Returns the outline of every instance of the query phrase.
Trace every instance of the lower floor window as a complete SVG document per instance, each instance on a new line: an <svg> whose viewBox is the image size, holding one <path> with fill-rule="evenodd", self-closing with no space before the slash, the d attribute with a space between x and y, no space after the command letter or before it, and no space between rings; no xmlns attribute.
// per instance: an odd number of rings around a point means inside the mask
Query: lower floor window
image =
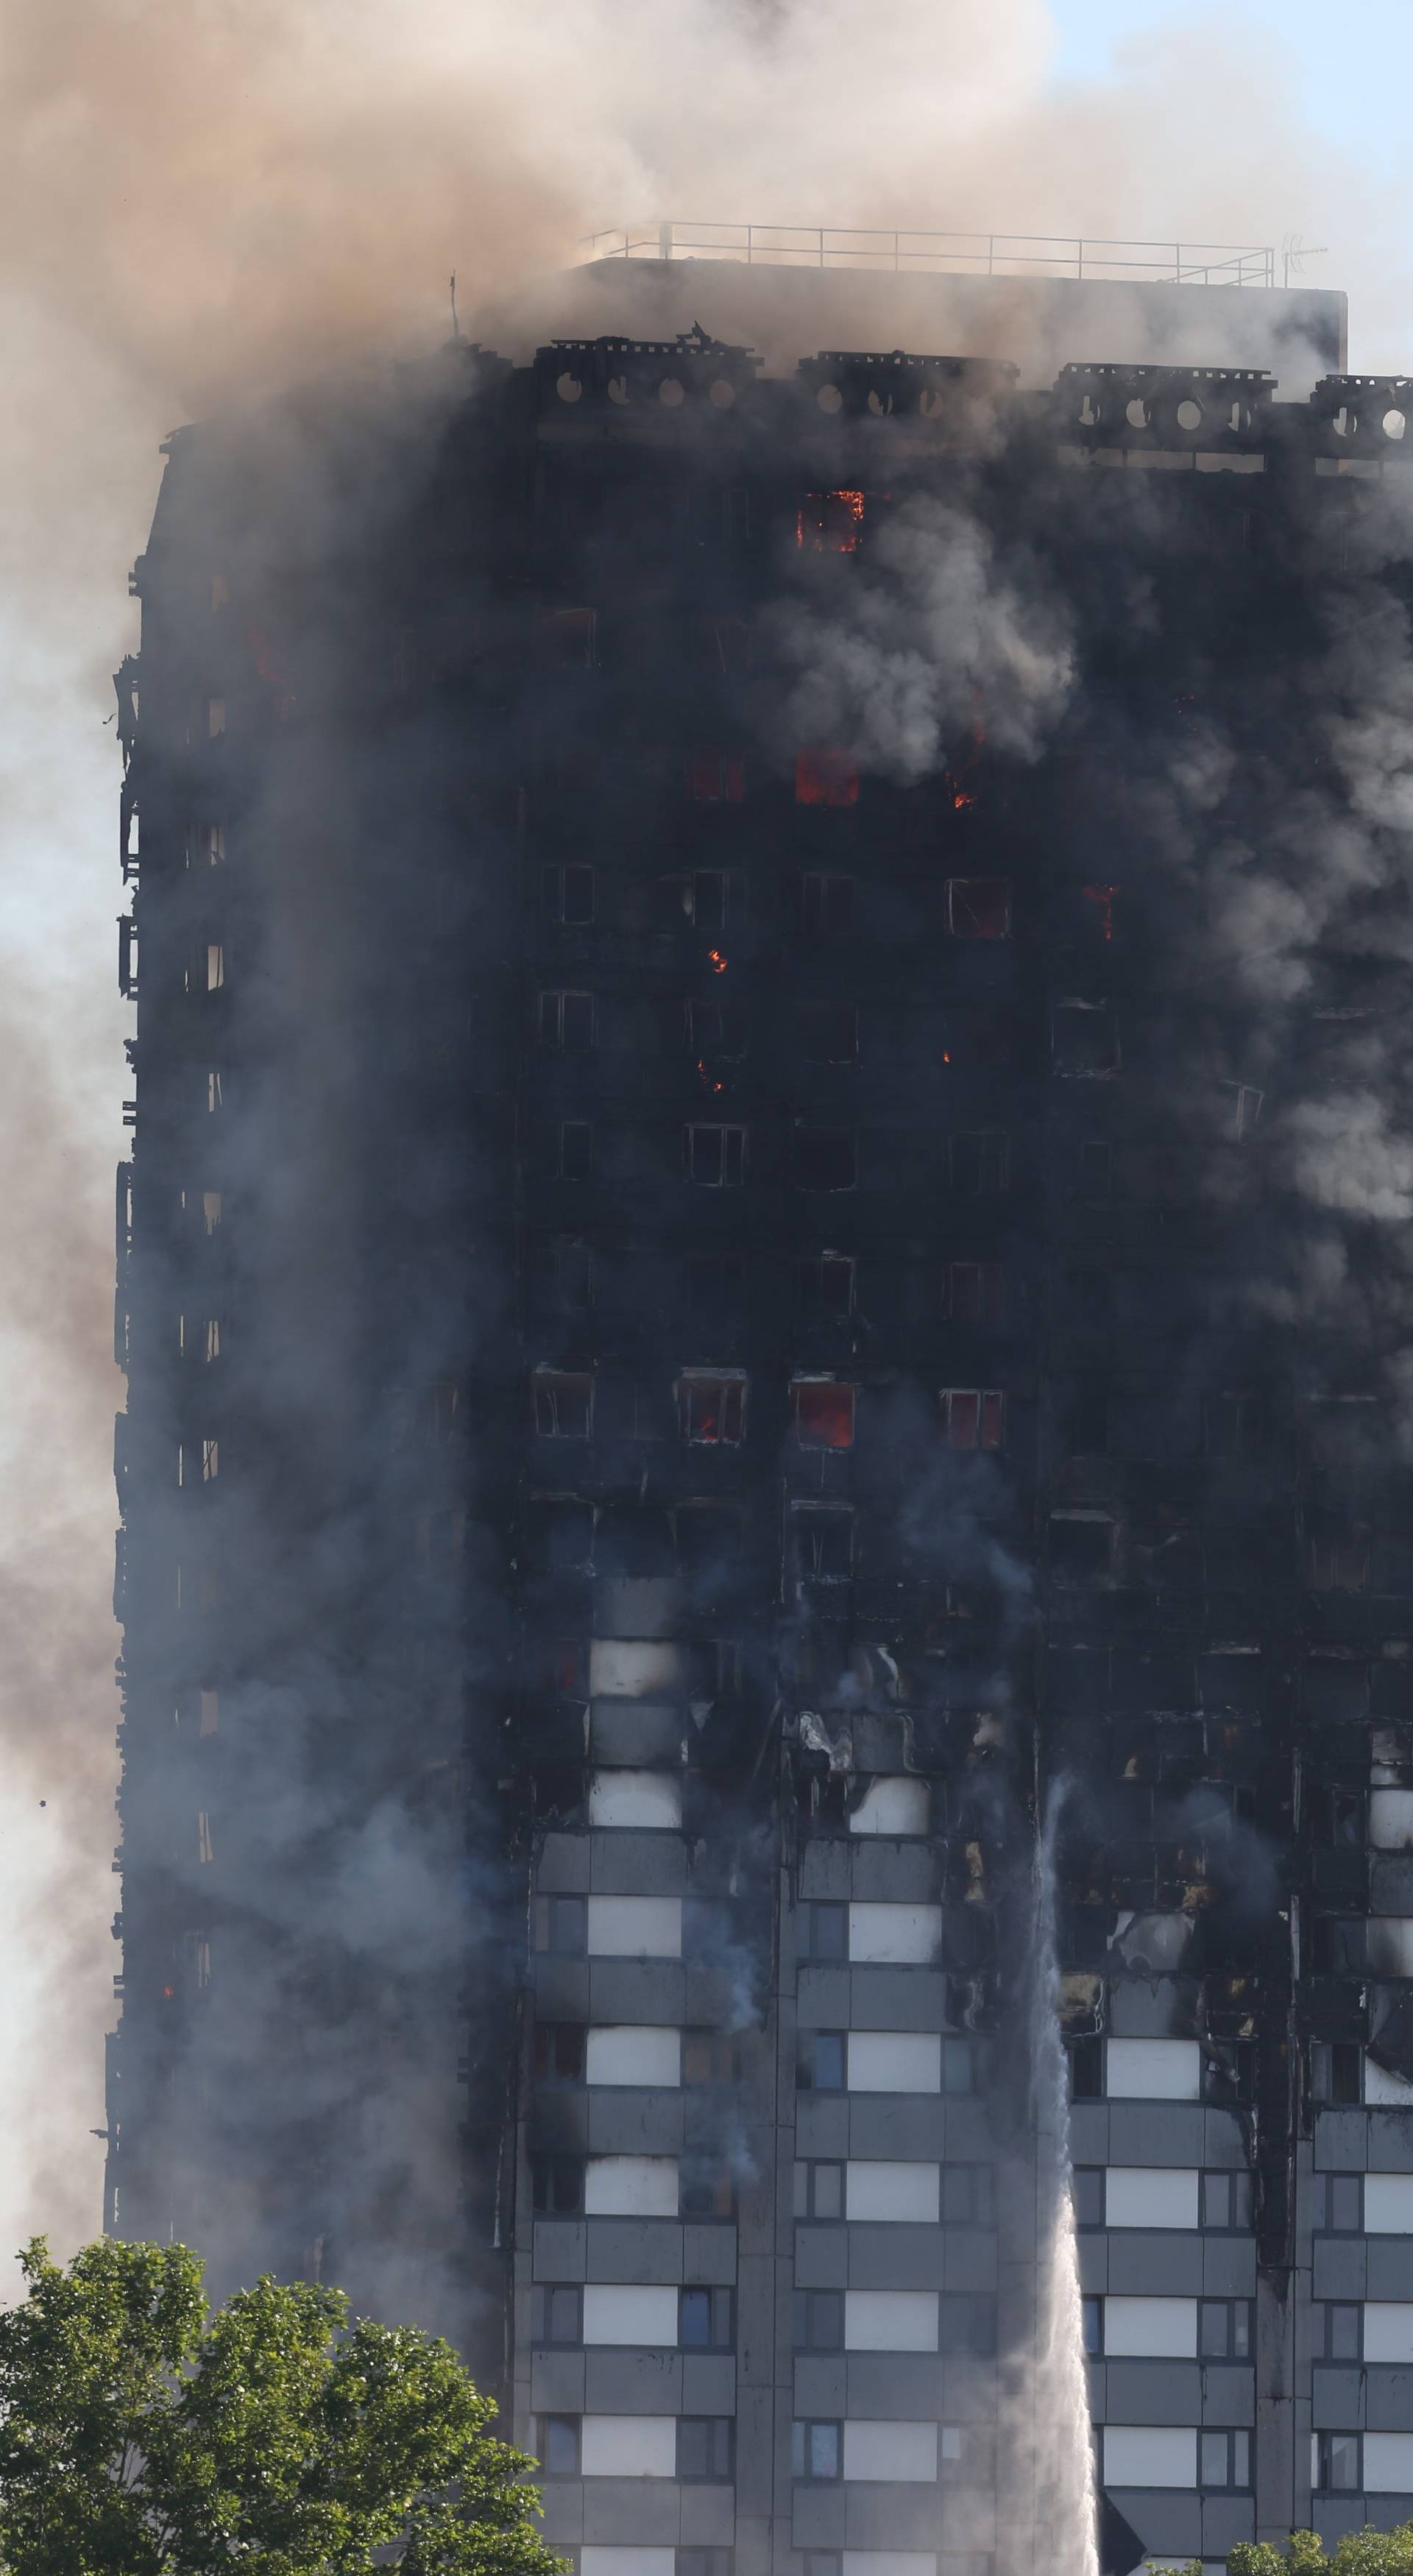
<svg viewBox="0 0 1413 2576"><path fill-rule="evenodd" d="M1204 2489L1236 2488L1244 2489L1250 2486L1250 2434L1244 2430L1202 2431L1199 2436L1199 2485Z"/></svg>

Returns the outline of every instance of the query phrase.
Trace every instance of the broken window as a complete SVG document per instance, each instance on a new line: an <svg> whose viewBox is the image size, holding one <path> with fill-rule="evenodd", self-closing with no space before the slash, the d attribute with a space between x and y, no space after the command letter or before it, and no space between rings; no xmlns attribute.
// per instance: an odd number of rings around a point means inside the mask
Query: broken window
<svg viewBox="0 0 1413 2576"><path fill-rule="evenodd" d="M944 1065L964 1070L998 1069L1011 1063L1013 1032L1010 1020L1000 1014L949 1011L942 1014L940 1022L941 1058Z"/></svg>
<svg viewBox="0 0 1413 2576"><path fill-rule="evenodd" d="M866 495L859 489L839 489L830 491L806 493L797 511L796 539L800 547L817 552L854 553L860 546Z"/></svg>
<svg viewBox="0 0 1413 2576"><path fill-rule="evenodd" d="M209 1864L214 1860L214 1854L209 1811L197 1811L197 1855L199 1864Z"/></svg>
<svg viewBox="0 0 1413 2576"><path fill-rule="evenodd" d="M595 1301L595 1264L594 1247L579 1236L557 1236L549 1244L549 1288L554 1305L562 1312L583 1312L591 1309Z"/></svg>
<svg viewBox="0 0 1413 2576"><path fill-rule="evenodd" d="M1115 885L1086 884L1082 889L1086 922L1093 932L1107 943L1113 936L1115 899L1119 890Z"/></svg>
<svg viewBox="0 0 1413 2576"><path fill-rule="evenodd" d="M596 915L596 874L592 865L575 863L562 865L547 865L541 868L541 908L545 919L565 926L590 926Z"/></svg>
<svg viewBox="0 0 1413 2576"><path fill-rule="evenodd" d="M747 1380L744 1372L685 1371L676 1382L679 1432L683 1438L694 1445L738 1445L744 1437Z"/></svg>
<svg viewBox="0 0 1413 2576"><path fill-rule="evenodd" d="M710 1187L740 1186L743 1181L747 1131L742 1126L693 1123L685 1129L684 1154L686 1177L693 1182Z"/></svg>
<svg viewBox="0 0 1413 2576"><path fill-rule="evenodd" d="M739 2049L735 2037L727 2032L706 2028L688 2028L682 2033L681 2079L684 2086L736 2082L739 2077Z"/></svg>
<svg viewBox="0 0 1413 2576"><path fill-rule="evenodd" d="M688 1299L691 1312L696 1319L715 1321L738 1302L742 1288L743 1272L740 1256L728 1253L712 1253L694 1257L688 1267Z"/></svg>
<svg viewBox="0 0 1413 2576"><path fill-rule="evenodd" d="M215 1438L202 1438L201 1443L201 1479L204 1484L215 1480L219 1472L219 1441Z"/></svg>
<svg viewBox="0 0 1413 2576"><path fill-rule="evenodd" d="M950 1320L996 1322L1002 1318L1004 1274L1001 1265L993 1262L953 1262L945 1265L943 1280L943 1311Z"/></svg>
<svg viewBox="0 0 1413 2576"><path fill-rule="evenodd" d="M587 1939L587 1901L583 1895L554 1895L536 1894L533 1903L534 1949L539 1954L581 1957L585 1955Z"/></svg>
<svg viewBox="0 0 1413 2576"><path fill-rule="evenodd" d="M852 1004L823 1003L807 1005L801 1009L799 1023L803 1061L818 1064L858 1062L858 1009Z"/></svg>
<svg viewBox="0 0 1413 2576"><path fill-rule="evenodd" d="M746 1055L745 1023L739 1005L713 1000L709 1001L689 1001L686 1006L686 1028L688 1051L700 1065L711 1059L738 1060Z"/></svg>
<svg viewBox="0 0 1413 2576"><path fill-rule="evenodd" d="M975 1131L953 1134L948 1145L950 1187L956 1194L968 1196L999 1195L1008 1191L1010 1180L1010 1138L1004 1131Z"/></svg>
<svg viewBox="0 0 1413 2576"><path fill-rule="evenodd" d="M857 804L859 795L859 772L856 759L850 752L831 748L814 748L797 752L795 768L795 802L808 806L851 807Z"/></svg>
<svg viewBox="0 0 1413 2576"><path fill-rule="evenodd" d="M223 864L226 857L225 826L208 822L195 825L193 836L197 863L215 867Z"/></svg>
<svg viewBox="0 0 1413 2576"><path fill-rule="evenodd" d="M220 1069L209 1069L206 1078L206 1106L209 1115L219 1111L223 1104L223 1078Z"/></svg>
<svg viewBox="0 0 1413 2576"><path fill-rule="evenodd" d="M226 980L224 946L220 943L213 942L207 944L205 952L205 987L209 993L223 988Z"/></svg>
<svg viewBox="0 0 1413 2576"><path fill-rule="evenodd" d="M1112 1004L1071 999L1056 1003L1052 1015L1052 1065L1055 1073L1065 1079L1108 1079L1118 1071L1121 1061L1118 1028Z"/></svg>
<svg viewBox="0 0 1413 2576"><path fill-rule="evenodd" d="M740 870L703 869L694 871L682 882L681 897L683 907L697 932L707 938L719 938L739 928L745 915L745 880ZM713 954L707 961L717 972L723 971L727 961Z"/></svg>
<svg viewBox="0 0 1413 2576"><path fill-rule="evenodd" d="M952 937L973 940L993 940L1010 938L1011 930L1011 896L1010 881L998 878L952 878L947 881L947 925Z"/></svg>
<svg viewBox="0 0 1413 2576"><path fill-rule="evenodd" d="M1049 1524L1049 1568L1052 1581L1066 1589L1107 1585L1112 1573L1116 1525L1107 1515L1093 1512L1052 1513Z"/></svg>
<svg viewBox="0 0 1413 2576"><path fill-rule="evenodd" d="M531 2154L532 2206L536 2214L551 2215L575 2214L583 2210L585 2159L571 2155ZM576 2419L565 2418L564 2422L577 2425ZM550 2468L550 2459L545 2457L545 2467Z"/></svg>
<svg viewBox="0 0 1413 2576"><path fill-rule="evenodd" d="M204 1737L214 1736L218 1732L219 1716L219 1694L216 1690L201 1689L198 1693L199 1716L198 1721L198 1735Z"/></svg>
<svg viewBox="0 0 1413 2576"><path fill-rule="evenodd" d="M582 2083L585 2074L586 2026L581 2022L537 2022L534 2029L533 2044L533 2071L538 2082Z"/></svg>
<svg viewBox="0 0 1413 2576"><path fill-rule="evenodd" d="M800 1310L805 1315L845 1317L854 1311L856 1266L853 1257L831 1252L825 1252L797 1264L797 1291Z"/></svg>
<svg viewBox="0 0 1413 2576"><path fill-rule="evenodd" d="M854 1437L855 1388L826 1377L798 1377L792 1381L789 1391L792 1429L803 1447L842 1449L852 1446Z"/></svg>
<svg viewBox="0 0 1413 2576"><path fill-rule="evenodd" d="M797 1187L821 1191L853 1190L857 1184L857 1134L851 1129L801 1128L796 1129L794 1141L794 1179Z"/></svg>
<svg viewBox="0 0 1413 2576"><path fill-rule="evenodd" d="M1255 1135L1261 1119L1265 1095L1261 1088L1230 1080L1219 1085L1221 1100L1221 1124L1235 1141L1246 1141Z"/></svg>
<svg viewBox="0 0 1413 2576"><path fill-rule="evenodd" d="M585 1053L593 1048L595 1041L595 998L587 992L554 989L541 992L539 998L539 1042L549 1050L569 1054Z"/></svg>
<svg viewBox="0 0 1413 2576"><path fill-rule="evenodd" d="M592 1424L594 1381L591 1373L561 1372L542 1368L535 1371L532 1382L535 1429L539 1436L584 1439L590 1436Z"/></svg>
<svg viewBox="0 0 1413 2576"><path fill-rule="evenodd" d="M527 1506L527 1531L528 1553L535 1572L587 1571L593 1565L595 1516L592 1504L573 1497L532 1499Z"/></svg>
<svg viewBox="0 0 1413 2576"><path fill-rule="evenodd" d="M958 1450L1000 1450L1005 1442L1005 1393L1000 1390L944 1388L939 1391L939 1404L943 1434L948 1446Z"/></svg>
<svg viewBox="0 0 1413 2576"><path fill-rule="evenodd" d="M744 801L744 760L739 750L695 750L686 756L685 771L687 796L693 801L706 804L734 804Z"/></svg>
<svg viewBox="0 0 1413 2576"><path fill-rule="evenodd" d="M792 1552L797 1580L839 1584L850 1580L853 1573L855 1534L854 1514L848 1508L821 1504L797 1503L791 1509Z"/></svg>
<svg viewBox="0 0 1413 2576"><path fill-rule="evenodd" d="M1363 1592L1368 1584L1370 1548L1367 1534L1347 1527L1328 1527L1307 1531L1306 1545L1308 1578L1312 1590L1324 1592Z"/></svg>
<svg viewBox="0 0 1413 2576"><path fill-rule="evenodd" d="M694 1575L708 1575L728 1570L740 1564L743 1554L743 1532L740 1512L731 1506L704 1500L690 1502L677 1507L675 1522L678 1561L683 1570Z"/></svg>
<svg viewBox="0 0 1413 2576"><path fill-rule="evenodd" d="M676 1572L676 1555L669 1516L664 1510L633 1504L614 1504L599 1507L594 1544L595 1570L603 1575L640 1580L660 1579Z"/></svg>
<svg viewBox="0 0 1413 2576"><path fill-rule="evenodd" d="M809 871L801 879L802 926L807 936L820 939L832 939L847 936L853 928L855 882L852 876L836 872Z"/></svg>
<svg viewBox="0 0 1413 2576"><path fill-rule="evenodd" d="M592 668L596 661L596 612L587 606L544 609L541 614L541 636L544 659L551 668Z"/></svg>

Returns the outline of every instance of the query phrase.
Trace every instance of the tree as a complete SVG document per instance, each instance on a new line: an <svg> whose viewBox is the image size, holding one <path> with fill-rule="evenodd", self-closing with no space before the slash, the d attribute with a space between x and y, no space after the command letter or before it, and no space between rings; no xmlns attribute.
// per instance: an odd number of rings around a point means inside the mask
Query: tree
<svg viewBox="0 0 1413 2576"><path fill-rule="evenodd" d="M1270 2543L1235 2545L1227 2555L1228 2576L1413 2576L1413 2525L1411 2521L1380 2532L1369 2526L1341 2537L1327 2556L1321 2537L1311 2531L1293 2532L1283 2550Z"/></svg>
<svg viewBox="0 0 1413 2576"><path fill-rule="evenodd" d="M35 2238L19 2257L28 2297L0 2317L0 2567L7 2576L214 2576L233 2568L262 2576L359 2576L391 2564L405 2576L559 2576L563 2566L538 2536L531 2459L488 2434L496 2407L477 2390L449 2345L416 2329L354 2319L338 2290L263 2278L210 2314L200 2260L185 2247L97 2241L62 2269Z"/></svg>

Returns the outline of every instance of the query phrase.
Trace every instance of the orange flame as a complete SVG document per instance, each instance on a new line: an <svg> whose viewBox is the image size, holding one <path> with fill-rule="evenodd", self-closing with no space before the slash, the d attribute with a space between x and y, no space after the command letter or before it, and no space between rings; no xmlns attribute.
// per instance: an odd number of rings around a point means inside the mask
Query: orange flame
<svg viewBox="0 0 1413 2576"><path fill-rule="evenodd" d="M720 974L727 970L728 961L725 955L717 949L713 948L707 952L706 962L713 972Z"/></svg>

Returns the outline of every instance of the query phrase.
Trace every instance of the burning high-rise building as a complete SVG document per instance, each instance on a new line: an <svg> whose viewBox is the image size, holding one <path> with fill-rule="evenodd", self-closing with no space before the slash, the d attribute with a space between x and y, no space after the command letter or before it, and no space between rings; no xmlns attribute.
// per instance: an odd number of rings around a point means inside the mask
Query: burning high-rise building
<svg viewBox="0 0 1413 2576"><path fill-rule="evenodd" d="M1085 2343L1109 2568L1413 2509L1413 1498L1409 1492L1406 742L1413 743L1402 383L1341 376L1340 300L1220 286L1101 290L1110 358L1020 379L1016 299L964 314L966 355L779 347L829 279L670 261L590 271L528 364L455 342L437 363L179 433L144 559L141 671L125 665L122 979L138 1000L136 1146L119 1185L120 1606L125 1622L123 2013L112 2062L112 2224L205 2248L219 2276L313 2270L458 2336L544 2465L548 2534L590 2576L980 2576L1065 2554L1050 2486L1079 2443L1078 2376L1035 2320L1048 2211L1033 1859L1047 1791L1065 1782L1054 1890ZM613 278L662 307L655 332L606 327ZM1278 400L1275 348L1319 382ZM1047 335L1097 310L1056 287Z"/></svg>

